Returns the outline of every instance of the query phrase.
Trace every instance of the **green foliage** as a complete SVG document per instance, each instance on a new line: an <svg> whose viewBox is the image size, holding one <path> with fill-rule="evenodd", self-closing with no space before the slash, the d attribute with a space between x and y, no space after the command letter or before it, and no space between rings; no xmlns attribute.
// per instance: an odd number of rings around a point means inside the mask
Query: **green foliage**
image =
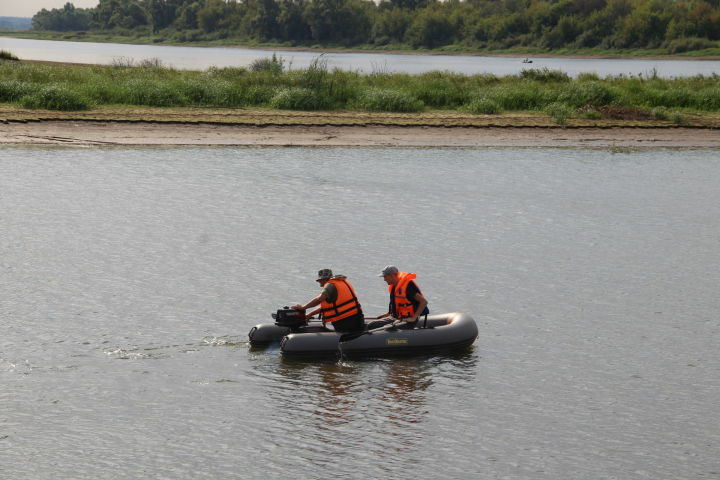
<svg viewBox="0 0 720 480"><path fill-rule="evenodd" d="M411 94L422 101L427 106L439 108L456 108L464 103L468 100L469 94L467 86L463 85L462 77L454 74L439 72L432 72L418 77L415 82L412 82L408 88Z"/></svg>
<svg viewBox="0 0 720 480"><path fill-rule="evenodd" d="M336 46L397 45L403 48L438 48L451 45L455 48L504 49L516 48L546 50L588 48L603 49L662 48L669 53L693 52L720 46L720 3L716 0L522 0L473 0L463 1L393 0L378 2L363 0L99 0L95 8L75 8L71 2L60 8L40 11L33 18L34 30L63 32L92 30L130 37L140 35L158 42L222 41L233 38L235 42L287 42L291 44Z"/></svg>
<svg viewBox="0 0 720 480"><path fill-rule="evenodd" d="M327 86L329 74L327 66L327 60L324 55L320 55L311 62L307 69L301 72L300 83L301 87L318 91L323 89Z"/></svg>
<svg viewBox="0 0 720 480"><path fill-rule="evenodd" d="M225 81L209 81L199 78L193 78L178 83L178 92L190 105L203 106L239 106L243 105L244 101L243 97L234 92L230 83Z"/></svg>
<svg viewBox="0 0 720 480"><path fill-rule="evenodd" d="M33 16L32 23L34 29L39 30L64 31L77 31L88 30L91 24L93 9L76 9L72 3L66 3L63 8L49 10L43 9Z"/></svg>
<svg viewBox="0 0 720 480"><path fill-rule="evenodd" d="M535 81L548 83L553 82L569 82L570 78L566 73L559 70L551 70L546 67L542 69L523 69L520 74L520 77L526 79Z"/></svg>
<svg viewBox="0 0 720 480"><path fill-rule="evenodd" d="M706 49L716 47L718 46L718 42L712 42L705 38L690 37L688 38L677 38L668 42L666 47L669 53L674 54Z"/></svg>
<svg viewBox="0 0 720 480"><path fill-rule="evenodd" d="M55 85L41 87L37 92L25 96L20 99L20 103L24 108L66 111L71 111L86 110L91 106L89 101L82 96L64 87Z"/></svg>
<svg viewBox="0 0 720 480"><path fill-rule="evenodd" d="M187 101L175 87L175 85L161 79L149 78L132 78L125 83L122 87L124 103L135 105L140 105L158 107L182 106L187 104Z"/></svg>
<svg viewBox="0 0 720 480"><path fill-rule="evenodd" d="M257 72L261 71L268 72L272 74L278 74L283 72L285 68L285 60L281 57L273 53L272 57L266 58L257 59L252 62L250 66L250 70Z"/></svg>
<svg viewBox="0 0 720 480"><path fill-rule="evenodd" d="M544 112L551 116L554 122L559 125L566 125L568 120L572 115L573 112L571 108L564 104L555 102L548 105L544 108Z"/></svg>
<svg viewBox="0 0 720 480"><path fill-rule="evenodd" d="M670 116L670 121L677 125L681 125L685 123L685 118L681 113L677 112L673 112Z"/></svg>
<svg viewBox="0 0 720 480"><path fill-rule="evenodd" d="M669 116L669 113L667 108L663 107L656 107L651 110L651 114L654 119L659 120L668 120Z"/></svg>
<svg viewBox="0 0 720 480"><path fill-rule="evenodd" d="M557 101L576 108L586 105L609 105L613 103L617 95L612 89L603 83L598 81L593 81L589 82L575 82L569 83L560 87L557 97Z"/></svg>
<svg viewBox="0 0 720 480"><path fill-rule="evenodd" d="M466 110L474 114L488 114L488 115L501 113L502 110L497 102L494 101L483 96L480 96L475 98L467 105Z"/></svg>
<svg viewBox="0 0 720 480"><path fill-rule="evenodd" d="M434 48L452 43L454 29L449 19L443 12L438 9L427 8L419 11L410 25L405 35L405 40L414 47Z"/></svg>
<svg viewBox="0 0 720 480"><path fill-rule="evenodd" d="M9 80L0 81L0 102L12 102L16 101L35 90L35 86L28 82L13 79Z"/></svg>
<svg viewBox="0 0 720 480"><path fill-rule="evenodd" d="M278 109L311 111L328 109L330 106L330 102L328 98L320 95L311 89L294 87L292 88L285 88L278 91L270 102L270 106Z"/></svg>
<svg viewBox="0 0 720 480"><path fill-rule="evenodd" d="M543 91L535 84L530 84L524 85L516 83L509 83L499 87L488 89L487 94L488 98L498 103L501 108L505 110L534 110L542 107L546 102Z"/></svg>
<svg viewBox="0 0 720 480"><path fill-rule="evenodd" d="M602 119L602 114L596 110L591 109L582 113L583 118L591 120L598 120Z"/></svg>
<svg viewBox="0 0 720 480"><path fill-rule="evenodd" d="M696 102L693 107L710 111L716 111L720 110L720 88L717 87L713 88L706 88L695 93Z"/></svg>
<svg viewBox="0 0 720 480"><path fill-rule="evenodd" d="M18 61L20 59L14 55L10 52L5 50L0 50L0 60Z"/></svg>
<svg viewBox="0 0 720 480"><path fill-rule="evenodd" d="M432 72L420 75L380 73L366 75L339 70L329 71L323 56L307 68L280 72L264 70L254 71L243 68L212 68L202 72L174 70L151 61L148 66L127 58L113 66L44 65L24 62L0 62L0 102L19 102L32 108L87 108L91 105L137 105L161 107L201 106L214 107L234 107L253 106L300 110L354 109L393 112L418 112L427 107L465 111L477 114L495 114L505 111L544 111L562 125L578 108L584 118L594 119L598 112L632 109L650 113L656 119L674 120L670 112L678 110L704 112L720 111L720 75L672 79L617 76L603 79L588 74L574 79L556 75L560 81L552 82L546 77L519 76L465 75L442 72Z"/></svg>
<svg viewBox="0 0 720 480"><path fill-rule="evenodd" d="M389 112L417 112L423 110L424 106L422 101L404 92L395 90L379 88L370 88L361 92L359 97L355 106L363 110Z"/></svg>
<svg viewBox="0 0 720 480"><path fill-rule="evenodd" d="M276 93L271 85L251 85L244 90L243 97L246 104L250 106L258 106L268 104Z"/></svg>

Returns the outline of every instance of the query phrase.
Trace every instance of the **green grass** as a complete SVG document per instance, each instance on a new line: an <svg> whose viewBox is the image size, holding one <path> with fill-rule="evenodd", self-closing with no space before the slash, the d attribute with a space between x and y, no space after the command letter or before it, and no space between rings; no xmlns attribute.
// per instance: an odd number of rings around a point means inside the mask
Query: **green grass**
<svg viewBox="0 0 720 480"><path fill-rule="evenodd" d="M502 112L500 105L495 101L484 96L479 96L473 99L466 105L466 110L474 114L484 114L489 115L498 114Z"/></svg>
<svg viewBox="0 0 720 480"><path fill-rule="evenodd" d="M64 87L55 85L42 86L39 90L21 98L20 103L24 108L35 109L43 109L65 111L72 111L87 110L91 106L90 102L81 95Z"/></svg>
<svg viewBox="0 0 720 480"><path fill-rule="evenodd" d="M568 105L561 103L552 103L544 107L544 112L550 115L554 122L559 125L565 125L568 123L568 119L572 116L573 110Z"/></svg>
<svg viewBox="0 0 720 480"><path fill-rule="evenodd" d="M275 58L254 68L213 68L203 71L174 70L157 61L135 62L128 58L109 66L89 66L33 63L29 62L0 62L0 101L35 109L79 110L108 105L163 107L261 107L290 110L326 111L350 109L375 112L419 112L428 109L495 115L504 112L532 111L547 113L557 124L565 124L572 118L587 118L592 106L606 106L642 109L652 118L681 124L687 122L687 113L720 112L720 75L671 79L618 76L605 78L592 74L571 78L561 72L545 70L528 70L520 74L501 77L490 75L465 75L446 72L432 72L419 75L380 73L365 75L354 72L330 70L321 55L308 69L286 70L282 59ZM591 114L595 120L602 110Z"/></svg>
<svg viewBox="0 0 720 480"><path fill-rule="evenodd" d="M357 109L380 112L417 112L423 110L424 106L423 102L406 92L391 89L374 87L367 89L362 92L354 105Z"/></svg>

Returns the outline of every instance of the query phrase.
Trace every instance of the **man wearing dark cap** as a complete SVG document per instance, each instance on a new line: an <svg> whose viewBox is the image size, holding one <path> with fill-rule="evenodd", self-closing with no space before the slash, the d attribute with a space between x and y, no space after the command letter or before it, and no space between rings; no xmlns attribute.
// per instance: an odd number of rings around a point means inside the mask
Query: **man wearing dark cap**
<svg viewBox="0 0 720 480"><path fill-rule="evenodd" d="M364 318L361 306L358 300L353 287L344 275L334 275L330 269L323 269L318 272L317 281L323 289L321 293L304 305L296 304L293 308L304 310L320 305L320 308L306 314L307 318L319 313L324 323L331 323L336 331L344 333L360 331L364 330Z"/></svg>
<svg viewBox="0 0 720 480"><path fill-rule="evenodd" d="M378 316L379 319L390 317L403 320L408 323L399 328L415 328L417 321L420 316L429 314L428 303L419 288L414 281L416 277L416 273L399 272L398 268L391 265L387 265L378 276L383 277L384 281L388 284L388 289L390 296L389 311L382 315ZM370 329L382 326L379 322L373 322L368 328ZM388 324L388 320L381 323Z"/></svg>

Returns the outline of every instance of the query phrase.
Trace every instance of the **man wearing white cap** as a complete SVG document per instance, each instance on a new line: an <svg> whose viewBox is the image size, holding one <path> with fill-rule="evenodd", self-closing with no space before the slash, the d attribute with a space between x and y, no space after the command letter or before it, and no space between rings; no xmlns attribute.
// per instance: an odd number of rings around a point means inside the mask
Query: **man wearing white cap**
<svg viewBox="0 0 720 480"><path fill-rule="evenodd" d="M415 328L416 322L420 316L429 314L428 302L414 281L416 277L416 273L399 272L398 268L391 265L387 265L378 276L381 276L388 285L388 289L390 296L389 311L382 315L378 316L378 319L390 317L401 319L408 323L400 328ZM367 328L376 328L372 325Z"/></svg>

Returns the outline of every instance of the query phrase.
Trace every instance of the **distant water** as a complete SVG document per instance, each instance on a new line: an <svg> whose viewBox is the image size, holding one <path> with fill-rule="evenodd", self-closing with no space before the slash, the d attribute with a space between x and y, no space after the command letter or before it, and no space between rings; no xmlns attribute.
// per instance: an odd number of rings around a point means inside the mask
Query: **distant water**
<svg viewBox="0 0 720 480"><path fill-rule="evenodd" d="M720 444L719 269L720 232L720 152L657 150L618 154L602 150L560 149L132 148L94 149L2 148L0 160L0 479L49 479L447 478L454 479L717 479ZM286 362L276 351L250 352L245 335L254 323L269 321L271 310L315 295L314 272L325 266L350 276L369 315L382 312L387 302L384 283L374 274L390 263L415 272L434 312L467 311L477 319L481 336L471 350L454 356L393 360L320 362Z"/></svg>
<svg viewBox="0 0 720 480"><path fill-rule="evenodd" d="M416 74L436 70L456 72L466 74L490 73L497 75L508 75L517 74L526 68L546 68L563 71L573 76L586 72L594 72L601 76L618 75L650 75L654 72L663 77L683 77L687 76L720 74L720 61L686 60L594 59L560 58L533 58L533 64L524 64L520 57L500 57L366 53L329 53L324 55L329 67L368 73L377 72L400 72ZM306 68L321 52L285 51L281 49L272 51L237 48L218 48L184 47L33 40L0 37L0 49L9 50L21 59L98 64L110 64L115 59L123 57L137 60L160 58L165 64L181 69L206 69L210 67L248 66L256 59L270 57L274 52L289 62L291 68Z"/></svg>

